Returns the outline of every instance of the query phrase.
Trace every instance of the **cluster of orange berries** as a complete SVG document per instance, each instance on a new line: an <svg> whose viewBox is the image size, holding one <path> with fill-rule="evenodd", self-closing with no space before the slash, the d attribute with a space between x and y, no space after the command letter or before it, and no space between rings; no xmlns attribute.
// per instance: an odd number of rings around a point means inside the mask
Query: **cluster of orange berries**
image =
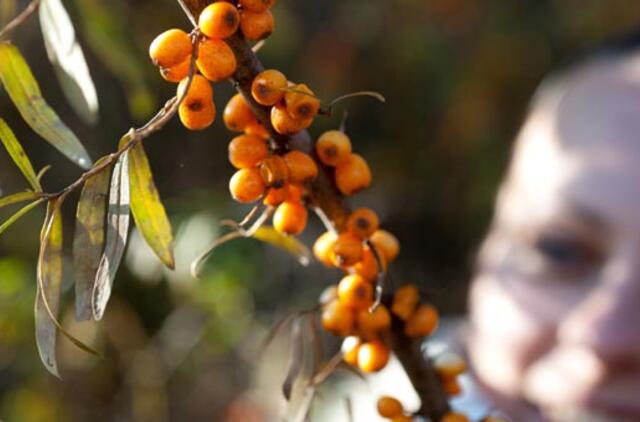
<svg viewBox="0 0 640 422"><path fill-rule="evenodd" d="M390 396L383 396L378 399L377 405L378 413L383 417L388 419L393 422L410 422L413 420L410 416L406 414L401 402L395 398Z"/></svg>
<svg viewBox="0 0 640 422"><path fill-rule="evenodd" d="M461 357L453 353L445 353L438 356L433 361L436 372L438 374L444 390L449 396L456 396L462 393L462 389L458 381L458 376L466 371L466 363Z"/></svg>
<svg viewBox="0 0 640 422"><path fill-rule="evenodd" d="M210 82L217 82L228 78L234 74L237 64L234 52L224 40L234 34L239 28L246 39L255 40L265 38L274 30L274 19L269 9L276 0L240 0L238 7L228 1L218 1L207 6L199 16L198 23L202 38L198 40L196 63L196 73L186 93L187 78L191 67L193 47L190 35L180 29L170 29L157 36L150 45L149 52L151 59L160 69L161 76L167 81L178 83L178 97L185 95L178 111L181 122L190 130L202 130L208 127L215 121L216 109L213 99L213 89Z"/></svg>
<svg viewBox="0 0 640 422"><path fill-rule="evenodd" d="M335 183L339 190L345 195L352 195L366 188L371 184L372 176L370 169L365 159L361 156L352 152L352 145L349 137L342 132L334 130L326 132L317 140L316 147L316 152L320 161L324 164L335 168Z"/></svg>

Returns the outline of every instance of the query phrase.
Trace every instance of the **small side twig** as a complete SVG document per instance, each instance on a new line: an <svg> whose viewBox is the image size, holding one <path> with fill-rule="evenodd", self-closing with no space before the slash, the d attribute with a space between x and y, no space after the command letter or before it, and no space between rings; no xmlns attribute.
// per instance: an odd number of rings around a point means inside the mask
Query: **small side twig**
<svg viewBox="0 0 640 422"><path fill-rule="evenodd" d="M27 21L38 9L42 0L32 0L25 9L7 24L0 32L0 38L4 37L21 25Z"/></svg>

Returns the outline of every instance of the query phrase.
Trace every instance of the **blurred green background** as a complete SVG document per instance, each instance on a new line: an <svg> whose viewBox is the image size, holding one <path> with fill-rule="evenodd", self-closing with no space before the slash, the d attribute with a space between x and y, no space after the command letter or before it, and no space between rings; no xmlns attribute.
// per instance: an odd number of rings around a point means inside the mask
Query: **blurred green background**
<svg viewBox="0 0 640 422"><path fill-rule="evenodd" d="M640 10L636 0L390 0L310 1L279 0L275 8L277 30L258 54L266 66L281 69L292 81L305 82L325 101L351 91L374 90L386 95L386 105L363 97L341 104L331 118L318 118L310 131L314 136L339 125L343 109L349 109L347 129L356 150L368 159L375 176L372 187L351 201L378 209L383 225L401 239L402 252L392 271L396 280L418 282L444 314L463 314L474 253L490 220L494 196L509 155L510 145L526 112L528 101L542 77L580 52L639 26ZM73 324L73 294L68 264L62 318L71 331L104 351L104 361L88 357L61 338L59 351L64 383L52 378L39 362L33 334L33 309L38 232L44 211L33 212L0 237L0 419L4 421L187 421L266 421L271 408L246 392L255 382L256 349L270 325L290 311L311 307L324 287L337 281L339 274L315 264L305 268L284 253L246 239L221 248L208 263L202 281L188 276L189 261L219 232L219 219L240 217L249 210L230 201L226 185L232 170L226 159L226 143L232 136L219 121L203 133L189 133L175 120L145 144L177 236L177 271L164 272L135 233L116 281L115 293L101 324ZM114 150L120 135L149 118L175 89L161 79L147 57L147 46L155 35L170 27L188 28L189 23L173 0L66 0L75 23L100 97L101 119L96 128L82 125L64 99L45 54L37 19L33 19L10 36L29 61L46 98L81 139L94 158ZM4 93L0 90L0 115L11 125L37 168L53 165L43 183L52 192L76 179L80 171L28 129ZM0 152L0 188L3 196L27 186L5 152ZM3 26L27 2L0 0L0 19ZM74 207L70 200L64 208L67 251L72 237ZM214 86L219 114L233 91L229 84ZM310 245L321 229L314 221L301 238Z"/></svg>

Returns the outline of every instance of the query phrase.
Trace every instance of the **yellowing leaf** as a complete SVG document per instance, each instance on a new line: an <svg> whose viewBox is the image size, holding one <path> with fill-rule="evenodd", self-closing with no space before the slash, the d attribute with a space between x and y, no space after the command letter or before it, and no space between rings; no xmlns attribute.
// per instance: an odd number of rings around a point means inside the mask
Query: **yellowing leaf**
<svg viewBox="0 0 640 422"><path fill-rule="evenodd" d="M136 225L142 236L154 252L167 267L173 269L175 265L173 250L173 240L172 229L154 182L152 174L146 154L141 142L129 151L129 175L131 187L131 209Z"/></svg>
<svg viewBox="0 0 640 422"><path fill-rule="evenodd" d="M74 263L76 319L79 321L91 319L93 315L92 310L92 297L97 271L101 258L105 240L105 218L110 177L111 166L104 169L86 181L81 193L76 213L76 223L73 246L73 253Z"/></svg>
<svg viewBox="0 0 640 422"><path fill-rule="evenodd" d="M57 366L56 353L56 340L57 328L54 321L58 312L62 278L62 244L63 240L62 225L62 215L56 201L51 201L48 206L47 213L42 230L40 252L37 267L38 284L34 311L35 315L36 342L40 357L47 370L57 377L60 377Z"/></svg>
<svg viewBox="0 0 640 422"><path fill-rule="evenodd" d="M273 227L264 226L257 229L252 237L280 248L288 252L297 258L301 265L308 265L311 258L311 253L307 247L295 237L285 235L275 230Z"/></svg>
<svg viewBox="0 0 640 422"><path fill-rule="evenodd" d="M11 129L5 121L0 117L0 140L8 152L14 162L18 167L33 189L37 191L42 191L38 178L28 157Z"/></svg>
<svg viewBox="0 0 640 422"><path fill-rule="evenodd" d="M20 192L3 197L0 198L0 208L17 203L32 200L38 199L38 194L34 192L26 192Z"/></svg>
<svg viewBox="0 0 640 422"><path fill-rule="evenodd" d="M42 0L39 9L39 17L47 54L55 70L65 95L76 112L86 123L95 124L97 120L99 107L97 93L83 53L70 18L61 0Z"/></svg>
<svg viewBox="0 0 640 422"><path fill-rule="evenodd" d="M0 45L0 80L15 105L23 118L32 129L79 166L86 169L91 166L91 159L82 144L69 128L63 123L55 112L46 102L42 96L40 89L29 67L19 50L11 44L2 41Z"/></svg>
<svg viewBox="0 0 640 422"><path fill-rule="evenodd" d="M104 250L97 270L92 297L92 307L94 319L101 320L110 296L114 279L122 258L127 241L130 218L130 201L128 167L128 153L123 153L114 165L109 192L108 209L106 220L107 225Z"/></svg>

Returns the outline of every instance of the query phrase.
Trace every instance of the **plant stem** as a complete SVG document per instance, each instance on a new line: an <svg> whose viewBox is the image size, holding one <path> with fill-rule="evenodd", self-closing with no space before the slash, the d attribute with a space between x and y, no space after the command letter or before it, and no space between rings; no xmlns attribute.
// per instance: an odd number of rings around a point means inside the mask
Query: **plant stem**
<svg viewBox="0 0 640 422"><path fill-rule="evenodd" d="M25 9L7 24L0 32L0 38L4 37L21 25L27 21L37 10L40 6L41 0L32 0Z"/></svg>

